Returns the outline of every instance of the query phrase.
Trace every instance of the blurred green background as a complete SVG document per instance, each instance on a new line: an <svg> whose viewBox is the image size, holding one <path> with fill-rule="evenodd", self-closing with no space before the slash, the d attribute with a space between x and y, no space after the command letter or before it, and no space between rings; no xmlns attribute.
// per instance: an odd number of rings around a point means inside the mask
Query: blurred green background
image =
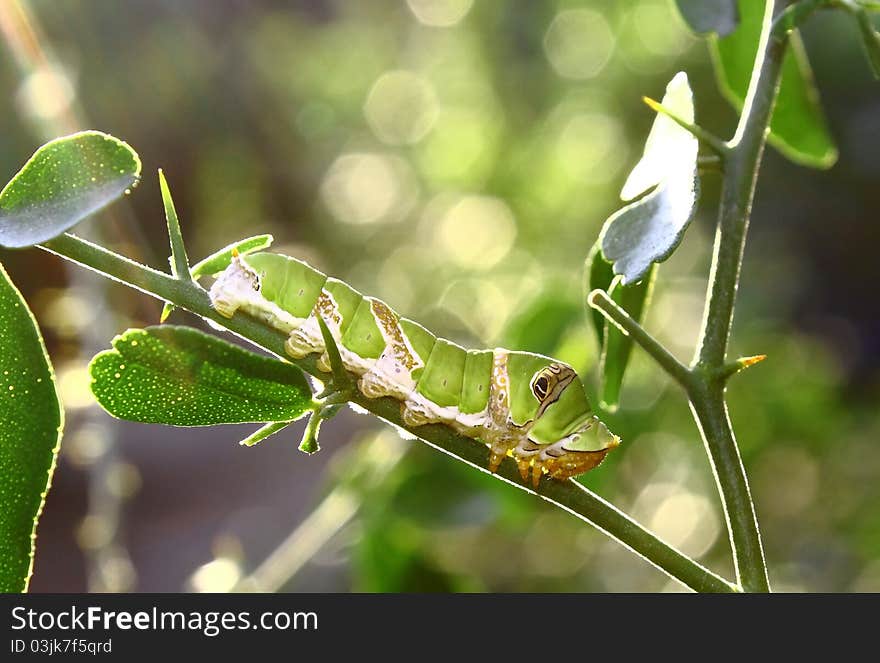
<svg viewBox="0 0 880 663"><path fill-rule="evenodd" d="M193 260L248 234L274 233L276 250L303 258L459 343L473 347L503 346L548 354L572 363L595 388L597 346L582 305L582 264L605 218L621 206L617 192L637 158L654 117L639 97L659 97L676 71L687 70L695 95L698 122L726 138L737 118L716 90L705 42L691 36L669 0L608 1L338 0L211 0L99 3L82 0L6 0L0 10L1 52L0 174L7 180L43 140L81 128L101 129L129 142L144 159L144 181L125 201L79 227L109 246L162 268L168 251L155 169L165 169ZM84 366L124 328L156 323L162 304L119 285L98 281L42 252L0 252L0 256L41 321L69 415L60 463L40 526L32 591L225 591L235 588L304 591L678 591L679 585L581 521L349 411L323 427L322 452L310 458L296 451L297 432L246 450L236 444L248 428L174 429L117 422L93 405ZM880 86L871 78L852 19L825 12L811 19L803 34L841 158L831 171L813 171L791 164L769 150L761 173L731 346L732 355L767 353L768 360L734 380L729 390L731 414L750 477L775 589L789 591L880 591L880 305L876 251L880 237ZM617 413L604 415L625 443L582 482L712 569L732 577L729 548L711 472L683 394L637 349ZM646 325L682 359L690 359L698 332L713 234L719 178L707 175L699 214L680 249L661 269ZM200 324L176 311L173 322Z"/></svg>

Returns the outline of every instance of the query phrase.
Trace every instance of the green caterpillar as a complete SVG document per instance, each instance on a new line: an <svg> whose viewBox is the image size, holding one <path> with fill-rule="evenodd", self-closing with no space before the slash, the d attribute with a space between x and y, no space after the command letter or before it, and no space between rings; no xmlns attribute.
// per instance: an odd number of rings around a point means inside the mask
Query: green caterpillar
<svg viewBox="0 0 880 663"><path fill-rule="evenodd" d="M410 427L440 422L451 426L463 435L485 442L490 448L489 468L493 473L507 454L515 459L525 482L530 474L536 487L543 473L562 481L596 467L619 441L593 414L581 380L570 366L551 358L526 352L502 350L468 350L436 336L415 322L399 316L381 300L364 296L340 280L330 278L300 260L273 253L261 252L248 255L235 255L208 292L213 306L222 316L231 317L240 309L289 335L284 348L292 357L300 358L312 353L322 353L317 365L321 371L331 371L317 317L321 315L336 342L345 368L359 377L357 387L367 398L391 397L401 401L403 419Z"/></svg>

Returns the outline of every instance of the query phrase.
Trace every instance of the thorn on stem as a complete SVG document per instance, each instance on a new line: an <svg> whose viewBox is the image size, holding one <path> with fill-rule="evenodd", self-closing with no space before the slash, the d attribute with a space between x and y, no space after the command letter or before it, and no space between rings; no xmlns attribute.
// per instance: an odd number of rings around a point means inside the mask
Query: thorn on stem
<svg viewBox="0 0 880 663"><path fill-rule="evenodd" d="M722 370L722 378L727 379L733 375L745 369L755 365L761 362L767 358L767 354L762 354L746 357L742 357L732 362L727 363Z"/></svg>
<svg viewBox="0 0 880 663"><path fill-rule="evenodd" d="M352 387L352 381L343 365L339 349L334 338L322 316L318 314L317 319L332 372L332 383L333 390L341 392L350 391Z"/></svg>
<svg viewBox="0 0 880 663"><path fill-rule="evenodd" d="M176 307L170 302L165 302L160 317L160 321L159 319L160 324L164 323Z"/></svg>
<svg viewBox="0 0 880 663"><path fill-rule="evenodd" d="M761 354L752 356L740 358L738 362L741 366L741 368L747 368L764 360L767 358L767 354Z"/></svg>
<svg viewBox="0 0 880 663"><path fill-rule="evenodd" d="M171 252L171 269L172 275L179 279L188 281L192 279L186 251L180 228L179 221L167 182L161 167L158 171L161 195L165 212Z"/></svg>

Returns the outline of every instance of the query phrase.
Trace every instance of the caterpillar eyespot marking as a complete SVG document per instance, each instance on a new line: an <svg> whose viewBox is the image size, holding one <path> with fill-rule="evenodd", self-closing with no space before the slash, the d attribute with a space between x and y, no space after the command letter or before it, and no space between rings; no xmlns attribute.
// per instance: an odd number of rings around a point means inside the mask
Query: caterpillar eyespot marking
<svg viewBox="0 0 880 663"><path fill-rule="evenodd" d="M548 383L546 377L540 376L535 382L533 389L535 393L539 400L543 400L547 396Z"/></svg>
<svg viewBox="0 0 880 663"><path fill-rule="evenodd" d="M571 366L547 356L498 348L487 350L468 349L436 336L416 322L400 316L380 300L365 296L344 282L325 275L300 260L280 254L263 252L234 256L229 266L220 274L208 293L214 309L228 318L241 311L289 335L284 348L295 359L317 352L319 370L330 372L317 316L323 318L339 349L344 368L358 377L357 387L366 398L393 397L401 402L403 420L412 427L433 423L447 424L466 437L482 441L490 448L488 468L494 472L507 455L516 461L525 482L530 475L535 487L545 473L554 480L565 480L595 468L620 441L593 413L582 382Z"/></svg>

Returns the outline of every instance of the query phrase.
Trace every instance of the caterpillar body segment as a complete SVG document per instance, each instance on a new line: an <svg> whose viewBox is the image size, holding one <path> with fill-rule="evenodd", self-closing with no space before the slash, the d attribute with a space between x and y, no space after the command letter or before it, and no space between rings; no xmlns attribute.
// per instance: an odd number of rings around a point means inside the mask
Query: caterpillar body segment
<svg viewBox="0 0 880 663"><path fill-rule="evenodd" d="M530 475L535 486L544 474L563 481L597 466L619 441L592 412L582 381L571 367L551 358L526 352L503 350L469 350L435 335L414 321L401 317L382 301L361 294L342 281L330 278L300 260L278 254L262 252L235 257L208 291L214 309L228 318L241 310L288 335L284 349L295 359L319 352L318 369L331 372L317 316L324 320L339 349L344 367L358 377L357 388L368 398L391 397L400 400L403 420L411 426L442 422L469 437L483 441L490 447L489 469L494 472L505 456L513 456L525 481Z"/></svg>

